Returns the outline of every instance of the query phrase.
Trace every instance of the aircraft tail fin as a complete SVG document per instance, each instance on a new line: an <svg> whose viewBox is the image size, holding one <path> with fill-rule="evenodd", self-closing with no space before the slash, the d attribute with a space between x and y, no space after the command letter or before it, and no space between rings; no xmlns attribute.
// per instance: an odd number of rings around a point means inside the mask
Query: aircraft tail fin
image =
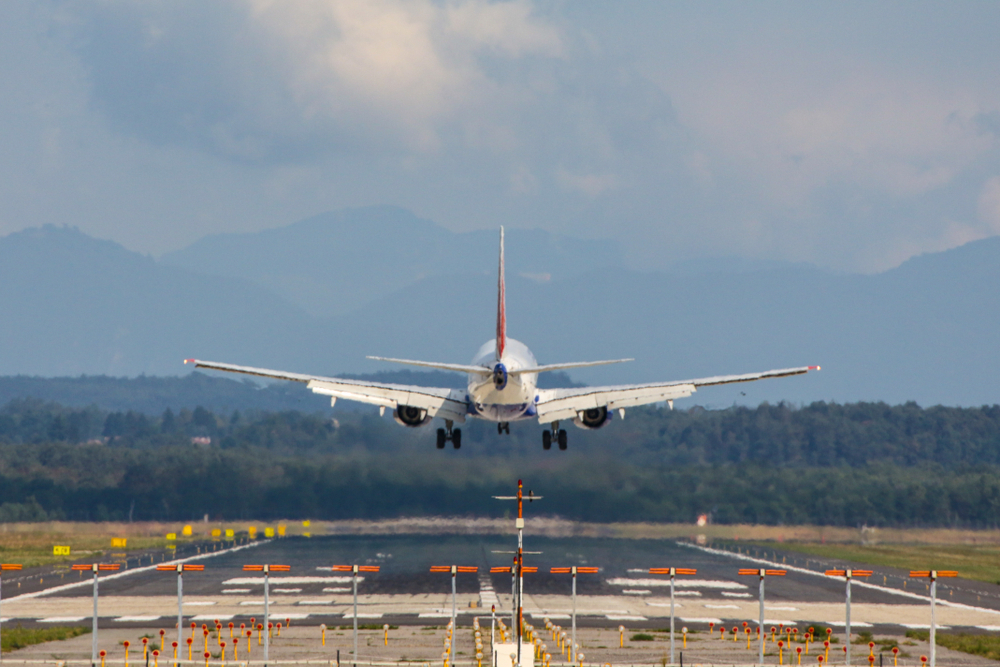
<svg viewBox="0 0 1000 667"><path fill-rule="evenodd" d="M505 351L506 337L505 289L504 256L504 230L501 226L500 234L499 272L498 277L498 300L496 330L496 360L501 360Z"/></svg>

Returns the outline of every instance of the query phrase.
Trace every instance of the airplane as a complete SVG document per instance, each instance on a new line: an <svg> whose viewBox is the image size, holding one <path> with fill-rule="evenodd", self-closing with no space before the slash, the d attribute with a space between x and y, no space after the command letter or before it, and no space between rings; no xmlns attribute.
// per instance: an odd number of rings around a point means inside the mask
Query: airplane
<svg viewBox="0 0 1000 667"><path fill-rule="evenodd" d="M626 408L664 402L672 409L674 400L687 397L703 387L806 374L821 367L808 366L745 374L656 383L559 389L539 389L536 382L539 373L620 363L634 360L625 359L540 365L526 345L507 336L505 301L504 250L504 232L501 226L500 235L496 337L484 343L469 365L369 356L374 360L469 374L466 389L436 388L325 377L192 359L184 360L195 367L304 383L314 393L331 397L331 406L341 399L379 406L381 415L389 407L396 422L407 427L422 427L436 418L444 420L444 427L437 430L437 449L444 449L449 441L455 450L461 447L461 429L453 426L473 417L497 423L498 433L509 433L510 422L535 419L542 425L550 425L542 433L543 449L550 450L554 441L562 451L567 449L568 435L559 425L568 420L581 429L600 429L611 421L616 412L623 419Z"/></svg>

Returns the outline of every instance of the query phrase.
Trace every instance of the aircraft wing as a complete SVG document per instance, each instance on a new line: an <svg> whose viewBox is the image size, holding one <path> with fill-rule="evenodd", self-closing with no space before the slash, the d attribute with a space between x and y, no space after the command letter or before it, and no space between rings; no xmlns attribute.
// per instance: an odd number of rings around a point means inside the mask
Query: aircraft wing
<svg viewBox="0 0 1000 667"><path fill-rule="evenodd" d="M803 374L813 370L819 370L820 366L807 366L740 375L719 376L674 382L565 389L538 390L539 399L536 406L539 423L545 423L576 418L580 411L595 408L606 407L611 410L673 400L690 396L699 387L752 381Z"/></svg>
<svg viewBox="0 0 1000 667"><path fill-rule="evenodd" d="M401 405L411 406L427 410L428 416L464 422L468 412L464 390L361 381L309 375L193 359L187 359L184 363L191 363L196 367L304 383L315 393L338 399L349 400L394 409Z"/></svg>

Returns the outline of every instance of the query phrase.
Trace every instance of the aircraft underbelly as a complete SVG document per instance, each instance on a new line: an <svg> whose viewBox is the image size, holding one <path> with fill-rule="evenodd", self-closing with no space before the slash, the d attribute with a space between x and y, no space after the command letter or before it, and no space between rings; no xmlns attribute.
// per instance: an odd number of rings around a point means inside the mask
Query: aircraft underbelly
<svg viewBox="0 0 1000 667"><path fill-rule="evenodd" d="M474 416L490 421L505 422L531 418L535 416L534 393L533 387L511 383L503 390L499 391L494 388L491 383L485 383L476 387L470 387L469 400L469 412Z"/></svg>
<svg viewBox="0 0 1000 667"><path fill-rule="evenodd" d="M504 422L515 421L534 418L536 415L535 406L531 403L509 405L507 404L481 404L473 403L469 405L472 415L490 421Z"/></svg>

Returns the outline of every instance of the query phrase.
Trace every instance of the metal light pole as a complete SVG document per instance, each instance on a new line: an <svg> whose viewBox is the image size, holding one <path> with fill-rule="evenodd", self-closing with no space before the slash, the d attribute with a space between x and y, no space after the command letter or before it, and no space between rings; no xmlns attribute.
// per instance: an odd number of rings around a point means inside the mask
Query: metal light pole
<svg viewBox="0 0 1000 667"><path fill-rule="evenodd" d="M355 662L357 660L358 646L358 626L357 595L359 579L359 572L380 572L380 566L360 565L333 565L330 570L337 572L352 572L353 596L353 654Z"/></svg>
<svg viewBox="0 0 1000 667"><path fill-rule="evenodd" d="M266 666L269 659L269 641L270 637L269 622L269 576L270 572L285 572L290 571L290 566L286 565L267 564L263 565L243 565L243 571L252 571L263 572L264 576L264 623L263 627L264 635L264 662Z"/></svg>
<svg viewBox="0 0 1000 667"><path fill-rule="evenodd" d="M70 569L80 571L91 571L93 574L93 610L92 633L92 667L96 665L98 653L98 571L116 571L120 569L120 564L103 564L94 563L90 564L74 564Z"/></svg>
<svg viewBox="0 0 1000 667"><path fill-rule="evenodd" d="M453 664L454 645L457 637L457 618L456 595L456 579L457 573L474 573L478 572L478 566L462 566L452 565L450 566L433 566L429 569L431 573L450 573L452 578L452 636L453 640L449 645L449 664Z"/></svg>
<svg viewBox="0 0 1000 667"><path fill-rule="evenodd" d="M523 560L524 553L523 548L523 532L525 524L523 514L523 482L519 478L517 496L493 496L494 499L505 500L517 500L518 512L516 523L516 527L518 531L518 545L516 561L517 576L516 599L517 616L515 627L515 634L517 645L517 666L521 665L521 640L523 620L523 573L524 569ZM543 498L528 491L528 502Z"/></svg>
<svg viewBox="0 0 1000 667"><path fill-rule="evenodd" d="M869 570L846 569L844 570L828 570L824 573L829 576L840 576L844 577L846 582L845 599L845 665L851 665L851 660L850 650L851 644L851 582L854 577L866 577L870 576L874 573Z"/></svg>
<svg viewBox="0 0 1000 667"><path fill-rule="evenodd" d="M931 570L927 571L910 571L910 577L929 578L930 582L930 605L931 619L929 635L930 651L930 667L935 667L936 653L936 580L942 577L951 578L959 576L957 571L942 571Z"/></svg>
<svg viewBox="0 0 1000 667"><path fill-rule="evenodd" d="M183 586L182 575L184 571L204 571L204 565L200 564L185 564L178 563L174 564L157 565L157 571L177 572L177 591L178 605L177 628L177 641L178 647L182 646L183 608Z"/></svg>
<svg viewBox="0 0 1000 667"><path fill-rule="evenodd" d="M675 579L676 575L696 575L698 570L691 568L679 568L671 567L669 568L650 568L650 574L668 574L670 579L670 664L675 664Z"/></svg>
<svg viewBox="0 0 1000 667"><path fill-rule="evenodd" d="M786 570L759 569L740 569L738 575L755 575L759 577L759 664L763 664L765 638L766 634L765 627L765 576L786 576Z"/></svg>
<svg viewBox="0 0 1000 667"><path fill-rule="evenodd" d="M0 564L0 575L2 575L2 571L8 571L21 570L23 565L19 564ZM0 601L2 601L2 576L0 576ZM0 611L0 625L2 625L2 611ZM0 649L0 662L2 662L2 649Z"/></svg>
<svg viewBox="0 0 1000 667"><path fill-rule="evenodd" d="M571 643L572 641L570 662L574 661L576 642L576 599L577 573L597 573L600 568L592 566L572 566L570 567L551 567L550 573L570 573L572 576L572 604L571 627Z"/></svg>

